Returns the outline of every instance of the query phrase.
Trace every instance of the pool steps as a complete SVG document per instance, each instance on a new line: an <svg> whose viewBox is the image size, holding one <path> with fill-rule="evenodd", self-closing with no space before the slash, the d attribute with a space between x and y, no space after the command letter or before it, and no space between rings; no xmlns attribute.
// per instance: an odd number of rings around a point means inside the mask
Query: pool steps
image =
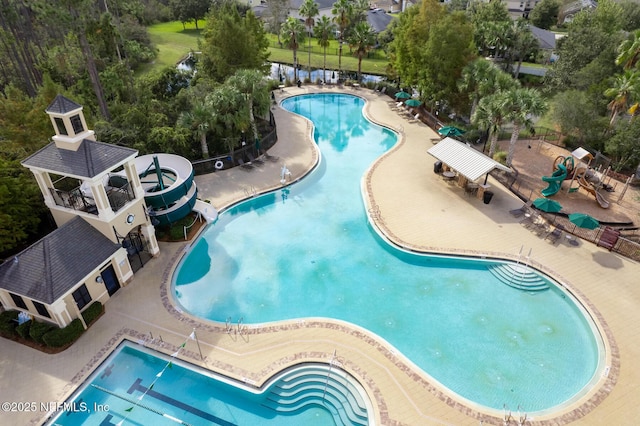
<svg viewBox="0 0 640 426"><path fill-rule="evenodd" d="M263 405L281 413L288 412L295 412L311 406L322 406L329 410L336 420L336 424L360 426L369 425L368 415L364 397L344 371L334 369L330 370L325 366L307 365L296 368L284 373L268 390Z"/></svg>
<svg viewBox="0 0 640 426"><path fill-rule="evenodd" d="M514 264L506 263L504 264L493 264L488 266L489 271L498 279L503 283L514 288L522 290L535 292L549 289L549 283L533 270L525 265L521 264Z"/></svg>

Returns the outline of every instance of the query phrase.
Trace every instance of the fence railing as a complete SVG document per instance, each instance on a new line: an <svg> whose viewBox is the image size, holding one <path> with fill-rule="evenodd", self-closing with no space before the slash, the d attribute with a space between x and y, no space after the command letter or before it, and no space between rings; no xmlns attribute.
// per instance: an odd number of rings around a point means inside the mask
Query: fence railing
<svg viewBox="0 0 640 426"><path fill-rule="evenodd" d="M254 143L249 143L245 146L234 150L233 153L229 152L225 154L201 160L193 161L192 164L195 175L202 175L236 166L236 159L240 157L246 157L246 153L249 152L257 158L260 154ZM259 143L260 151L269 149L274 145L277 140L276 124L270 111L270 121L272 124L272 130L263 137Z"/></svg>
<svg viewBox="0 0 640 426"><path fill-rule="evenodd" d="M559 216L546 213L541 213L547 221L562 225L567 233L575 235L583 240L591 242L598 245L605 230L604 226L592 230L578 227L571 223L566 216ZM640 243L633 240L630 232L634 234L638 232L635 227L619 226L618 227L623 235L620 235L614 245L610 250L635 261L640 261ZM492 176L525 202L529 201L531 193L528 192L525 194L520 191L520 186L516 184L517 176L514 179L514 174L500 171L492 171ZM610 225L609 227L616 229L616 225Z"/></svg>

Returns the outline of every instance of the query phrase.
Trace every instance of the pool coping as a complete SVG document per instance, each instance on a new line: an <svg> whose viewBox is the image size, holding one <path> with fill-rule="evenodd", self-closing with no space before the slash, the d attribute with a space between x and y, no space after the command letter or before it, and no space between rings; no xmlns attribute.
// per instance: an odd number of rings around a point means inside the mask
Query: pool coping
<svg viewBox="0 0 640 426"><path fill-rule="evenodd" d="M591 321L599 333L604 347L604 365L596 374L587 385L583 395L575 401L546 413L545 410L536 413L528 421L537 425L558 424L558 419L562 422L571 422L583 417L607 397L617 381L620 367L619 353L613 336L604 318L596 308L580 290L573 286L559 273L533 260L529 260L529 266L551 277L580 304L590 317ZM366 341L390 360L394 360L396 366L448 405L469 416L485 422L504 421L500 411L474 404L452 392L411 363L404 355L400 356L393 350L378 342L383 339L363 329L354 332L351 328L359 326L326 319L313 321L297 321L292 324L288 321L275 322L265 326L260 325L252 326L252 334L259 334L304 327L317 328L332 328ZM508 253L487 251L445 249L435 246L420 246L408 243L397 237L380 216L375 214L377 207L371 185L371 177L378 165L397 150L401 149L406 140L402 126L398 130L373 118L369 111L370 101L356 93L341 92L348 95L358 97L364 101L363 113L370 122L395 132L398 136L398 141L392 148L376 159L363 176L361 185L366 212L374 228L387 240L405 250L416 253L458 256L488 260L493 259L501 261L518 261L517 256ZM173 266L167 282L163 279L162 287L162 300L166 309L179 320L188 322L193 325L204 322L203 328L213 332L225 332L224 328L184 312L176 308L177 302L169 298L166 286L171 286L171 277L186 252L181 250L180 257ZM291 184L300 180L314 169L322 156L313 140L313 126L309 120L303 117L307 123L308 135L314 149L316 162L304 175L294 180ZM373 390L377 404L385 405L378 391ZM382 424L390 424L393 420L380 414ZM278 106L282 100L301 95L297 94L287 94L280 99ZM257 384L269 379L263 375L255 379ZM261 194L271 192L281 187L276 187L259 192ZM240 200L220 210L223 211L245 200ZM326 92L303 93L302 95L312 95ZM599 371L607 372L597 379ZM362 377L354 372L348 370L357 377Z"/></svg>
<svg viewBox="0 0 640 426"><path fill-rule="evenodd" d="M571 407L565 412L556 413L555 416L547 418L539 418L529 423L538 424L559 424L566 423L577 420L589 413L601 403L611 391L615 385L620 373L620 358L619 349L607 324L602 317L593 304L590 303L587 298L581 297L582 305L602 321L597 322L602 325L604 333L603 340L606 343L611 345L606 355L611 355L611 362L607 363L611 366L608 377L599 381L595 388L586 401L581 400L577 407ZM473 419L478 419L482 421L502 424L503 419L499 416L486 416L476 411L472 408L457 400L454 395L444 395L441 399L449 406ZM128 334L133 336L137 336L141 339L146 339L148 335L132 328L122 328L111 337L107 343L93 358L98 359L104 358L109 355L106 351L117 343L118 339L123 338L124 334ZM452 254L476 256L482 256L486 252L470 250L465 251L453 249L443 249L439 247L432 247L408 244L408 249L412 251L425 248L431 248L435 252L442 254ZM96 364L92 361L76 374L71 381L65 387L65 391L61 394L72 394L68 390L77 386L78 380L91 373L87 370L87 366ZM389 414L383 399L382 406L375 408L381 412L380 416L380 420L384 419L387 421L381 423L393 425L403 424L401 421L393 419ZM178 263L181 255L187 245L181 245L175 249L173 260L165 269L164 274ZM423 383L423 378L412 371L410 366L403 366L407 368L404 372L418 383ZM425 414L424 409L415 407L425 418L433 420L436 422L445 422L443 419L430 417L428 413ZM281 360L271 363L271 369L280 368ZM316 355L321 359L327 360L327 353L310 353ZM190 324L190 318L179 316L178 318L182 321ZM365 111L369 110L370 104L369 98L365 98L366 102L365 107ZM509 258L507 253L499 253L499 259ZM392 126L386 125L383 123L376 123L393 130L399 131ZM551 271L550 275L555 278L561 277L557 274L549 269ZM264 191L269 192L280 187L276 185L271 188ZM374 163L377 167L384 157L383 156ZM344 331L352 338L350 327ZM303 353L301 352L293 357L299 360ZM376 386L375 380L373 384L373 390L380 391ZM368 172L368 183L371 184L371 174ZM575 288L574 294L581 294L583 293ZM369 380L372 380L365 370L362 375L366 375ZM322 93L329 90L323 89L314 93ZM369 385L362 384L367 390ZM588 304L584 304L584 300L588 300ZM186 356L196 356L192 353ZM291 361L282 359L285 363ZM426 381L425 386L431 386ZM440 389L435 389L435 391L443 391ZM312 129L308 132L311 136ZM392 232L391 236L396 236ZM236 368L232 364L231 368ZM200 324L201 320L196 322ZM357 329L354 333L357 335ZM189 350L184 352L188 354ZM42 420L40 416L38 420ZM403 130L401 126L400 131Z"/></svg>

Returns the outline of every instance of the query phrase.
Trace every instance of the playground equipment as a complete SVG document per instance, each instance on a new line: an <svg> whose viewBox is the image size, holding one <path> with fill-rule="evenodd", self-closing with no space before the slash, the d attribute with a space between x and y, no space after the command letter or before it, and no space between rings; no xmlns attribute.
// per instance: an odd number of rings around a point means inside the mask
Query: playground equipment
<svg viewBox="0 0 640 426"><path fill-rule="evenodd" d="M603 196L600 191L606 188L601 180L594 171L591 170L586 167L580 167L575 172L575 179L581 187L594 196L599 206L606 209L610 207L610 203Z"/></svg>
<svg viewBox="0 0 640 426"><path fill-rule="evenodd" d="M568 157L558 156L554 162L554 170L551 176L542 176L542 180L548 183L548 187L541 191L542 195L546 197L551 196L560 191L562 182L570 176L570 173L573 174L574 166L573 157L569 156Z"/></svg>
<svg viewBox="0 0 640 426"><path fill-rule="evenodd" d="M604 184L594 171L582 163L577 166L574 165L574 160L573 156L558 156L554 162L554 170L552 176L543 176L542 180L549 183L548 187L541 191L542 195L546 197L554 195L561 189L561 185L564 180L571 179L571 182L576 181L580 186L573 188L570 184L569 192L574 192L583 187L589 194L593 195L600 207L605 208L609 208L610 204L602 194L600 190L610 190L609 186ZM576 152L583 149L579 148Z"/></svg>

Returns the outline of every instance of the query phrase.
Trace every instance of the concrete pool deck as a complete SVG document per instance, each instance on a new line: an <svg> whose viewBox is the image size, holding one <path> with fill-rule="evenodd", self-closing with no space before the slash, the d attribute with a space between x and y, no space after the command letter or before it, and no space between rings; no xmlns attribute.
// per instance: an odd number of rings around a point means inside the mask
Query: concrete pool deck
<svg viewBox="0 0 640 426"><path fill-rule="evenodd" d="M9 341L2 341L0 365L1 401L32 402L64 401L123 338L147 342L147 346L171 355L195 328L205 360L201 361L195 341L188 341L182 359L258 386L283 367L306 361L331 361L335 350L338 362L364 385L377 409L375 414L378 425L460 425L503 424L501 412L477 411L446 391L384 343L367 334L366 330L341 322L315 319L239 329L235 317L228 333L225 324L204 323L175 309L169 290L171 276L188 243L161 243L161 252L106 304L106 314L73 346L60 354L48 355ZM403 119L387 103L392 99L369 90L346 88L342 91L368 99L365 112L370 119L400 132L400 144L376 161L363 180L373 221L390 239L411 249L444 253L514 257L521 250L531 253L531 260L583 298L590 313L601 320L602 330L608 336L607 377L602 377L581 401L554 415L534 417L532 424L636 424L640 414L640 365L636 362L640 357L640 310L639 265L581 240L577 247L563 242L553 245L523 228L508 212L523 203L490 179L495 195L490 204L465 196L463 189L448 184L432 172L434 159L426 152L436 134L424 124ZM285 163L295 181L309 171L317 160L311 137L311 125L304 119L276 107L272 108L278 124L279 141L269 152L281 158L248 171L237 168L195 178L202 198L208 199L220 210L254 193L280 187L280 169ZM0 420L8 424L40 424L47 414L38 409L34 412L0 413ZM338 89L310 86L276 91L277 98L304 93L338 91ZM510 407L516 418L511 424L517 424L517 407Z"/></svg>

